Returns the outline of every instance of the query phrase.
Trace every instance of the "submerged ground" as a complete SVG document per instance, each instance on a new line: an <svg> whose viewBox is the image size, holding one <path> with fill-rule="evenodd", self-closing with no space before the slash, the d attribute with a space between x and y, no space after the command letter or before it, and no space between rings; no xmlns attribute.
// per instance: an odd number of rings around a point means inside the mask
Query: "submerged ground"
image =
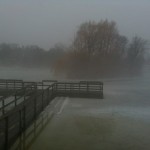
<svg viewBox="0 0 150 150"><path fill-rule="evenodd" d="M149 72L145 72L144 76L135 78L105 79L104 82L104 100L96 99L65 98L56 98L40 116L38 120L33 123L31 127L26 131L21 139L19 139L21 149L38 150L51 150L95 150L150 150L150 83L150 76ZM31 132L30 136L25 136L30 132ZM44 118L50 118L48 120Z"/></svg>
<svg viewBox="0 0 150 150"><path fill-rule="evenodd" d="M57 98L53 101L42 115L49 115L53 114L53 116L42 130L39 135L35 137L29 146L29 150L51 150L49 149L56 150L117 150L149 150L150 146L150 92L150 81L146 79L137 80L131 80L123 80L105 81L104 92L105 97L103 100L97 99L91 99L69 98ZM23 139L26 144L28 144L29 137L25 139Z"/></svg>

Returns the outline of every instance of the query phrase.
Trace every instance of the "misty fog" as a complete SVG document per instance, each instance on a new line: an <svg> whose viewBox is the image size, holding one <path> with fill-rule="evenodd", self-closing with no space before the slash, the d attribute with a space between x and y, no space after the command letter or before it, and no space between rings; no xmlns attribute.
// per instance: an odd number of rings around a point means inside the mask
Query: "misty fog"
<svg viewBox="0 0 150 150"><path fill-rule="evenodd" d="M18 146L18 150L42 150L40 149L65 150L77 149L86 150L118 150L149 150L150 146L149 142L150 136L150 91L150 50L149 46L150 38L150 21L149 17L150 11L150 0L66 0L57 1L55 0L28 0L24 1L16 0L11 1L7 0L0 0L0 79L12 79L41 82L43 80L73 81L80 80L102 81L104 84L104 99L59 97L55 97L42 112L33 122L21 135L11 148ZM43 103L44 91L42 86L42 92L39 90L40 95ZM4 103L1 99L1 108ZM3 82L0 91L4 87ZM35 114L36 112L36 101L35 103ZM3 122L2 127L6 127ZM22 127L20 122L18 126ZM24 101L26 100L24 95Z"/></svg>
<svg viewBox="0 0 150 150"><path fill-rule="evenodd" d="M15 43L23 45L38 45L43 48L48 49L54 46L55 43L60 42L67 44L71 43L73 39L74 32L76 32L79 25L83 22L91 20L98 21L104 19L113 20L117 22L118 26L120 32L130 38L136 35L139 35L143 38L150 40L150 35L149 30L150 22L149 17L150 9L149 11L150 4L149 0L113 0L81 0L83 1L77 0L76 1L70 0L63 0L59 1L51 0L28 0L24 1L16 0L11 1L7 0L4 1L0 0L0 18L1 22L0 29L0 43L4 42L9 43Z"/></svg>

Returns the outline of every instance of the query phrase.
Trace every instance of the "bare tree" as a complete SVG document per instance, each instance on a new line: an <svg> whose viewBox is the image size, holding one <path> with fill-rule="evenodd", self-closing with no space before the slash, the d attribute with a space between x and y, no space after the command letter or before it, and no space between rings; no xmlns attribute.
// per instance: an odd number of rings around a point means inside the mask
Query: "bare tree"
<svg viewBox="0 0 150 150"><path fill-rule="evenodd" d="M113 21L109 22L108 20L102 20L99 22L91 22L91 21L83 23L79 28L75 36L74 40L72 44L72 50L70 54L69 52L60 64L59 62L58 68L67 72L68 76L85 77L91 76L91 77L95 76L100 77L98 76L115 75L124 74L129 72L135 68L138 70L140 70L143 63L146 41L139 37L134 37L131 42L130 44L128 40L125 36L119 34L116 23ZM132 67L129 67L130 64L132 64Z"/></svg>
<svg viewBox="0 0 150 150"><path fill-rule="evenodd" d="M140 37L137 36L133 37L133 38L129 46L128 53L127 57L128 59L131 64L136 63L141 63L141 62L144 58L144 53L146 48L146 44L147 44L146 40L145 40Z"/></svg>
<svg viewBox="0 0 150 150"><path fill-rule="evenodd" d="M119 35L119 33L116 26L116 23L112 21L110 22L106 20L102 21L98 22L99 23L93 22L88 22L84 23L80 26L75 38L73 45L74 50L79 52L83 51L88 53L90 55L95 55L100 54L104 56L114 53L122 53L119 51L124 50L125 46L126 42L127 44L127 39L123 36Z"/></svg>

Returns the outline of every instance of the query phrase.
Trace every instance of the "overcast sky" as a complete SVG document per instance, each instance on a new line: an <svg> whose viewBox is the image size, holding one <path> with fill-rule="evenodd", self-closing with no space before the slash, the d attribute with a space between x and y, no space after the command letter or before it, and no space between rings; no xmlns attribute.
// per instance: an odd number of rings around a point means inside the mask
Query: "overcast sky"
<svg viewBox="0 0 150 150"><path fill-rule="evenodd" d="M0 43L4 42L11 43L16 43L26 45L38 45L43 48L48 49L56 43L63 43L67 44L71 42L78 27L81 23L90 20L95 21L99 21L103 19L113 20L117 22L118 28L121 34L131 37L135 35L138 35L150 41L150 0L0 0Z"/></svg>

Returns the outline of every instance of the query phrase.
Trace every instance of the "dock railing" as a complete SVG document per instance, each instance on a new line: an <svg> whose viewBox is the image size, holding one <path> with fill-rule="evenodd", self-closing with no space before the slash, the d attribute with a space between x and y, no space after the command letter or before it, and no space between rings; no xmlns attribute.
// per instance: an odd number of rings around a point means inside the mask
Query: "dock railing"
<svg viewBox="0 0 150 150"><path fill-rule="evenodd" d="M10 147L15 141L37 117L44 109L55 97L60 96L74 97L95 98L103 98L103 83L101 82L89 81L67 82L60 82L52 80L44 80L41 82L23 82L22 87L20 85L20 87L16 92L16 85L13 92L13 89L11 89L12 94L14 92L15 94L5 96L8 98L13 97L12 101L6 102L6 99L3 97L1 97L0 101L2 104L0 108L1 113L0 120L0 149L2 150L6 150L10 148ZM2 88L4 92L8 90L8 91L13 87L7 86L3 86L8 88L6 89ZM9 85L7 80L7 85Z"/></svg>

